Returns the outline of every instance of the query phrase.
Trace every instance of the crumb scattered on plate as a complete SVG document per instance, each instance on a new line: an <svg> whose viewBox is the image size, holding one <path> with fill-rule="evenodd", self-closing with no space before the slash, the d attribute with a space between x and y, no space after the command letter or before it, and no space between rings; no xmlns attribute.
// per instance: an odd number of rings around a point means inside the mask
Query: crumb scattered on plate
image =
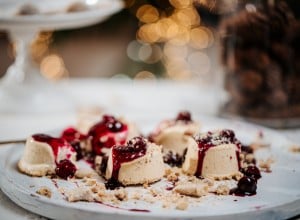
<svg viewBox="0 0 300 220"><path fill-rule="evenodd" d="M50 198L51 198L52 194L51 188L50 190L48 187L44 186L40 188L35 192L38 193L40 195Z"/></svg>

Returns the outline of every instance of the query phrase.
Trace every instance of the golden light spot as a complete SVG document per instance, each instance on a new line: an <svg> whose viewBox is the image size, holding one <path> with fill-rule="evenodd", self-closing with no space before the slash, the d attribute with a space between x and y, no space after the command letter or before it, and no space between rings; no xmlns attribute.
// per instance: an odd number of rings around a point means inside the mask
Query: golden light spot
<svg viewBox="0 0 300 220"><path fill-rule="evenodd" d="M159 20L157 24L158 24L158 28L160 37L166 40L166 39L170 39L175 37L179 32L179 28L176 22L173 20L169 18L164 18L160 20Z"/></svg>
<svg viewBox="0 0 300 220"><path fill-rule="evenodd" d="M188 58L189 69L194 73L198 75L204 75L209 73L211 67L211 63L209 58L207 54L204 53L199 51L200 52L196 52L189 55Z"/></svg>
<svg viewBox="0 0 300 220"><path fill-rule="evenodd" d="M199 27L191 30L191 35L190 42L191 46L197 49L203 49L208 47L209 43L209 37L206 31L200 27Z"/></svg>
<svg viewBox="0 0 300 220"><path fill-rule="evenodd" d="M152 48L149 44L145 44L141 46L138 53L138 56L140 60L145 61L152 55Z"/></svg>
<svg viewBox="0 0 300 220"><path fill-rule="evenodd" d="M171 78L180 78L179 76L181 72L183 73L187 71L188 69L188 64L184 59L176 58L174 59L172 59L166 60L165 65L167 73Z"/></svg>
<svg viewBox="0 0 300 220"><path fill-rule="evenodd" d="M184 26L179 26L178 33L174 38L169 41L171 43L175 45L185 45L189 42L190 38L190 32L189 28L188 28Z"/></svg>
<svg viewBox="0 0 300 220"><path fill-rule="evenodd" d="M173 71L169 71L166 73L170 76L169 77L175 80L184 80L189 79L191 75L190 71L186 70L171 70Z"/></svg>
<svg viewBox="0 0 300 220"><path fill-rule="evenodd" d="M158 20L159 18L159 13L157 9L151 5L147 4L142 6L137 10L136 16L141 22L148 23L152 23Z"/></svg>
<svg viewBox="0 0 300 220"><path fill-rule="evenodd" d="M168 42L166 42L164 46L164 47L163 51L165 56L168 57L180 57L184 59L187 56L188 50L186 46L175 45Z"/></svg>
<svg viewBox="0 0 300 220"><path fill-rule="evenodd" d="M175 10L175 12L171 16L174 21L178 24L188 27L194 26L198 26L200 23L200 17L196 10L193 8L183 8L185 9Z"/></svg>
<svg viewBox="0 0 300 220"><path fill-rule="evenodd" d="M63 60L58 55L52 54L53 55L46 56L42 61L40 65L40 69L42 74L47 78L51 80L56 80L62 77L63 77L66 72L66 71Z"/></svg>
<svg viewBox="0 0 300 220"><path fill-rule="evenodd" d="M137 33L137 38L143 41L148 43L152 43L157 42L160 38L160 32L158 31L158 27L156 23L152 23L154 24L145 24L141 26Z"/></svg>
<svg viewBox="0 0 300 220"><path fill-rule="evenodd" d="M127 49L127 56L131 59L135 61L138 61L139 59L138 52L141 46L141 44L137 41L133 40L135 41L132 41L128 44Z"/></svg>
<svg viewBox="0 0 300 220"><path fill-rule="evenodd" d="M146 63L152 64L158 62L162 57L162 53L161 49L158 45L152 44L154 45L148 44L144 44L144 45L140 47L139 52L139 59Z"/></svg>
<svg viewBox="0 0 300 220"><path fill-rule="evenodd" d="M175 8L184 8L188 7L192 5L192 0L169 0L170 4Z"/></svg>
<svg viewBox="0 0 300 220"><path fill-rule="evenodd" d="M201 26L201 29L205 31L207 34L209 39L208 48L210 45L211 47L214 42L214 35L211 29L207 27Z"/></svg>
<svg viewBox="0 0 300 220"><path fill-rule="evenodd" d="M138 73L137 73L135 77L133 78L136 80L148 80L152 79L150 80L156 79L155 75L152 73L148 71L142 71Z"/></svg>

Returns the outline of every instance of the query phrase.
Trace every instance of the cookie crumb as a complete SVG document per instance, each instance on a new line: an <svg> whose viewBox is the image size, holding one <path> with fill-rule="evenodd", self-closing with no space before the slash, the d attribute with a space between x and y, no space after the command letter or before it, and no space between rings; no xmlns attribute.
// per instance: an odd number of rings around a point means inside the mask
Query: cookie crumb
<svg viewBox="0 0 300 220"><path fill-rule="evenodd" d="M218 195L229 195L230 189L227 185L222 184L220 185L216 188L215 194L216 193Z"/></svg>
<svg viewBox="0 0 300 220"><path fill-rule="evenodd" d="M42 187L36 191L37 194L50 198L51 198L52 194L51 190L47 187L43 186L45 187Z"/></svg>
<svg viewBox="0 0 300 220"><path fill-rule="evenodd" d="M274 163L274 159L273 158L269 158L265 160L260 160L259 163L259 168L261 168L261 171L269 173L270 172L272 172L271 168L271 164Z"/></svg>
<svg viewBox="0 0 300 220"><path fill-rule="evenodd" d="M127 191L123 188L119 188L121 189L115 190L114 194L117 199L121 201L123 201L127 200L128 196Z"/></svg>
<svg viewBox="0 0 300 220"><path fill-rule="evenodd" d="M182 184L178 184L174 189L174 191L182 195L190 196L195 197L200 197L206 195L208 192L208 185L204 183L180 183Z"/></svg>
<svg viewBox="0 0 300 220"><path fill-rule="evenodd" d="M293 145L289 148L290 152L295 153L300 153L300 146L296 145Z"/></svg>
<svg viewBox="0 0 300 220"><path fill-rule="evenodd" d="M177 203L175 208L178 210L186 210L188 207L188 203L187 199L181 198L183 199L180 199Z"/></svg>

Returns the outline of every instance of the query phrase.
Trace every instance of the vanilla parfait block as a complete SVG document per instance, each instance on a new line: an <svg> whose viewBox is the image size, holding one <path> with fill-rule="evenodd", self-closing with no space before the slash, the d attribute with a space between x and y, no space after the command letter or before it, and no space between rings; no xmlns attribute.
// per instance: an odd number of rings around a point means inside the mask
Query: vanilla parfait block
<svg viewBox="0 0 300 220"><path fill-rule="evenodd" d="M146 139L141 137L136 137L128 141L126 145L117 145L113 146L110 152L107 164L106 173L105 177L112 182L117 182L123 185L135 185L140 184L151 183L155 182L159 180L163 177L164 173L164 165L161 150L162 147L150 142Z"/></svg>
<svg viewBox="0 0 300 220"><path fill-rule="evenodd" d="M241 143L237 140L233 131L231 130L218 130L216 131L199 134L189 138L189 143L183 164L182 168L184 172L190 175L194 175L203 177L207 178L220 179L226 179L237 178L241 176L240 169L240 160L239 155L241 151Z"/></svg>
<svg viewBox="0 0 300 220"><path fill-rule="evenodd" d="M55 138L45 134L36 134L31 136L27 139L25 149L23 154L18 164L19 169L23 172L30 175L35 176L44 176L50 174L56 174L61 177L65 179L69 177L73 177L76 171L76 156L77 154L73 147L63 138ZM66 168L68 172L64 172Z"/></svg>
<svg viewBox="0 0 300 220"><path fill-rule="evenodd" d="M192 136L199 132L200 126L198 122L193 121L190 113L186 111L183 111L178 113L177 117L175 119L167 120L162 121L157 127L154 132L151 133L149 139L158 145L162 145L163 149L164 159L165 162L171 165L176 165L180 166L187 147L189 142L188 137Z"/></svg>

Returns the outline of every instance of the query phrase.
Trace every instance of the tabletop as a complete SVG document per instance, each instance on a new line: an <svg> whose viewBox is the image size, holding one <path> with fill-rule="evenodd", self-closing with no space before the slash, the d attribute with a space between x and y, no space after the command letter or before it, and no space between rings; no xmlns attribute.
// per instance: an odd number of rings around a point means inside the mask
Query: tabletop
<svg viewBox="0 0 300 220"><path fill-rule="evenodd" d="M170 112L175 113L180 110L187 109L196 114L213 116L217 114L220 92L216 87L200 85L195 82L188 83L165 81L145 81L90 79L73 79L59 82L58 85L62 91L69 96L74 110L58 113L32 114L0 114L0 141L14 139L23 139L33 133L60 129L69 125L74 125L78 123L79 116L89 111L94 112L107 112L119 115L124 115L129 118L135 118L144 117L153 114L161 118L169 117ZM29 219L44 219L44 218L31 213L19 207L13 203L0 191L0 219L14 219L18 220ZM296 129L282 130L279 131L297 144L300 144L300 128ZM6 146L0 146L0 157L6 149Z"/></svg>

